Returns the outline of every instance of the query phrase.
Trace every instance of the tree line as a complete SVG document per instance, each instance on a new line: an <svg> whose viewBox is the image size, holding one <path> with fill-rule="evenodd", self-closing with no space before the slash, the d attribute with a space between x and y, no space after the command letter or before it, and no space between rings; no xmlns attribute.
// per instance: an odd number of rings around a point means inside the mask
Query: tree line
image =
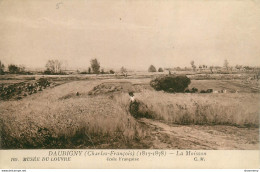
<svg viewBox="0 0 260 172"><path fill-rule="evenodd" d="M188 67L183 68L183 69L179 67L174 68L174 70L179 71L184 71L193 70L194 72L200 70L198 71L206 70L210 71L212 73L217 70L231 71L233 70L242 71L240 70L248 71L256 69L254 67L238 65L234 66L230 66L228 60L224 60L223 67L218 66L214 66L200 65L197 67L193 59L190 63L191 67L192 68L186 68ZM63 64L60 60L55 59L51 59L47 61L43 74L52 75L57 75L66 74L64 71L63 66L62 68ZM85 74L115 74L115 71L111 69L107 71L106 71L102 68L101 67L100 63L97 58L94 58L90 60L90 65L86 71L80 72L78 73ZM24 66L20 66L13 64L8 65L6 71L5 68L6 68L4 64L0 61L0 75L2 75L6 73L15 74L32 74L31 72L27 71L26 71ZM148 69L148 72L164 72L164 70L168 70L170 74L171 68L165 68L159 67L157 71L156 67L154 65L150 65ZM128 71L123 65L120 69L120 73L125 76L128 76Z"/></svg>
<svg viewBox="0 0 260 172"><path fill-rule="evenodd" d="M24 66L18 66L13 64L9 64L11 65L8 65L7 70L8 68L8 73L13 74L31 74L30 72L26 71ZM5 65L0 61L0 75L2 75L6 73L5 69Z"/></svg>

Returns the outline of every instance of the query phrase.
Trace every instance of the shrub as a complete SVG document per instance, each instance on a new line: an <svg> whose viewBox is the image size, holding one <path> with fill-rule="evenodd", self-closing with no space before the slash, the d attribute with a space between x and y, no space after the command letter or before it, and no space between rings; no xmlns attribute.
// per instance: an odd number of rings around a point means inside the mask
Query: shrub
<svg viewBox="0 0 260 172"><path fill-rule="evenodd" d="M213 91L213 89L209 89L205 90L201 90L200 93L212 93Z"/></svg>
<svg viewBox="0 0 260 172"><path fill-rule="evenodd" d="M193 87L191 91L193 93L199 92L198 91L198 89L194 87Z"/></svg>
<svg viewBox="0 0 260 172"><path fill-rule="evenodd" d="M160 67L158 70L158 72L163 72L164 70Z"/></svg>
<svg viewBox="0 0 260 172"><path fill-rule="evenodd" d="M184 92L187 93L197 93L198 91L198 89L194 87L190 90L187 88L187 90L186 88Z"/></svg>
<svg viewBox="0 0 260 172"><path fill-rule="evenodd" d="M208 93L204 90L201 90L200 93Z"/></svg>
<svg viewBox="0 0 260 172"><path fill-rule="evenodd" d="M170 93L179 92L184 92L184 91L188 86L191 83L190 79L186 76L181 76L183 75L177 76L172 76L168 75L168 76L159 77L151 81L150 84L156 91L162 90L166 92L172 92Z"/></svg>
<svg viewBox="0 0 260 172"><path fill-rule="evenodd" d="M110 74L114 74L115 72L112 70L109 71Z"/></svg>
<svg viewBox="0 0 260 172"><path fill-rule="evenodd" d="M45 78L40 78L38 81L39 86L41 87L45 87L50 86L50 85L49 81Z"/></svg>

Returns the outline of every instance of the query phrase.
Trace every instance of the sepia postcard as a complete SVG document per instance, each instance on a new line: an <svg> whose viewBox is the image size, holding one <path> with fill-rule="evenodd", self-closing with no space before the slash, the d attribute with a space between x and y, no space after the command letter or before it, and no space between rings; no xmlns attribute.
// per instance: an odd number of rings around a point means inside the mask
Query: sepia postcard
<svg viewBox="0 0 260 172"><path fill-rule="evenodd" d="M259 137L260 89L260 1L253 0L98 0L0 0L0 169L86 169L99 168L170 169L260 169Z"/></svg>

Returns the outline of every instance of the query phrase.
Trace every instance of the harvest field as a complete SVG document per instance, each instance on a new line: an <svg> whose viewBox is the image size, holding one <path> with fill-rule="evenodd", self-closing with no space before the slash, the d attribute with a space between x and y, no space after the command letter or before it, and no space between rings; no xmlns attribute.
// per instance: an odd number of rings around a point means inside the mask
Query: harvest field
<svg viewBox="0 0 260 172"><path fill-rule="evenodd" d="M257 80L248 81L240 79L232 80L191 80L190 89L196 87L199 91L203 89L211 89L219 91L225 89L228 93L169 93L154 90L149 84L153 76L137 77L130 76L127 78L108 75L92 76L84 75L46 76L33 77L21 76L2 76L0 82L3 87L21 82L28 83L36 90L26 96L24 94L30 92L22 86L20 95L13 95L6 100L0 100L1 149L28 148L130 148L183 149L259 149L259 84ZM130 101L129 92L134 92L137 103L137 117L130 109ZM46 78L50 84L40 90L39 78Z"/></svg>

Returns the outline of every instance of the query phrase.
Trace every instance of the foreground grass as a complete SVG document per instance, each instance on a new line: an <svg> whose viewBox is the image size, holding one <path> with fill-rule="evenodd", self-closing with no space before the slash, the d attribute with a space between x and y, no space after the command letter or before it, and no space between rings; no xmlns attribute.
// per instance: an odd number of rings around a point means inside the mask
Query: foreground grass
<svg viewBox="0 0 260 172"><path fill-rule="evenodd" d="M236 94L188 94L190 93L185 94L181 93L177 94L171 94L162 92L158 92L149 90L144 90L143 92L136 94L137 99L142 102L147 107L142 109L148 109L150 114L153 118L163 120L170 123L181 124L202 124L213 125L217 124L224 125L232 125L244 127L259 127L259 94L246 93Z"/></svg>
<svg viewBox="0 0 260 172"><path fill-rule="evenodd" d="M140 141L145 135L144 131L140 128L138 124L127 112L120 101L125 101L125 99L115 101L112 97L103 95L97 96L88 96L87 93L96 83L89 84L86 82L77 82L62 85L31 96L19 101L12 101L2 102L0 106L1 138L1 148L88 148L136 148L135 143ZM75 91L80 91L80 96L76 96Z"/></svg>

